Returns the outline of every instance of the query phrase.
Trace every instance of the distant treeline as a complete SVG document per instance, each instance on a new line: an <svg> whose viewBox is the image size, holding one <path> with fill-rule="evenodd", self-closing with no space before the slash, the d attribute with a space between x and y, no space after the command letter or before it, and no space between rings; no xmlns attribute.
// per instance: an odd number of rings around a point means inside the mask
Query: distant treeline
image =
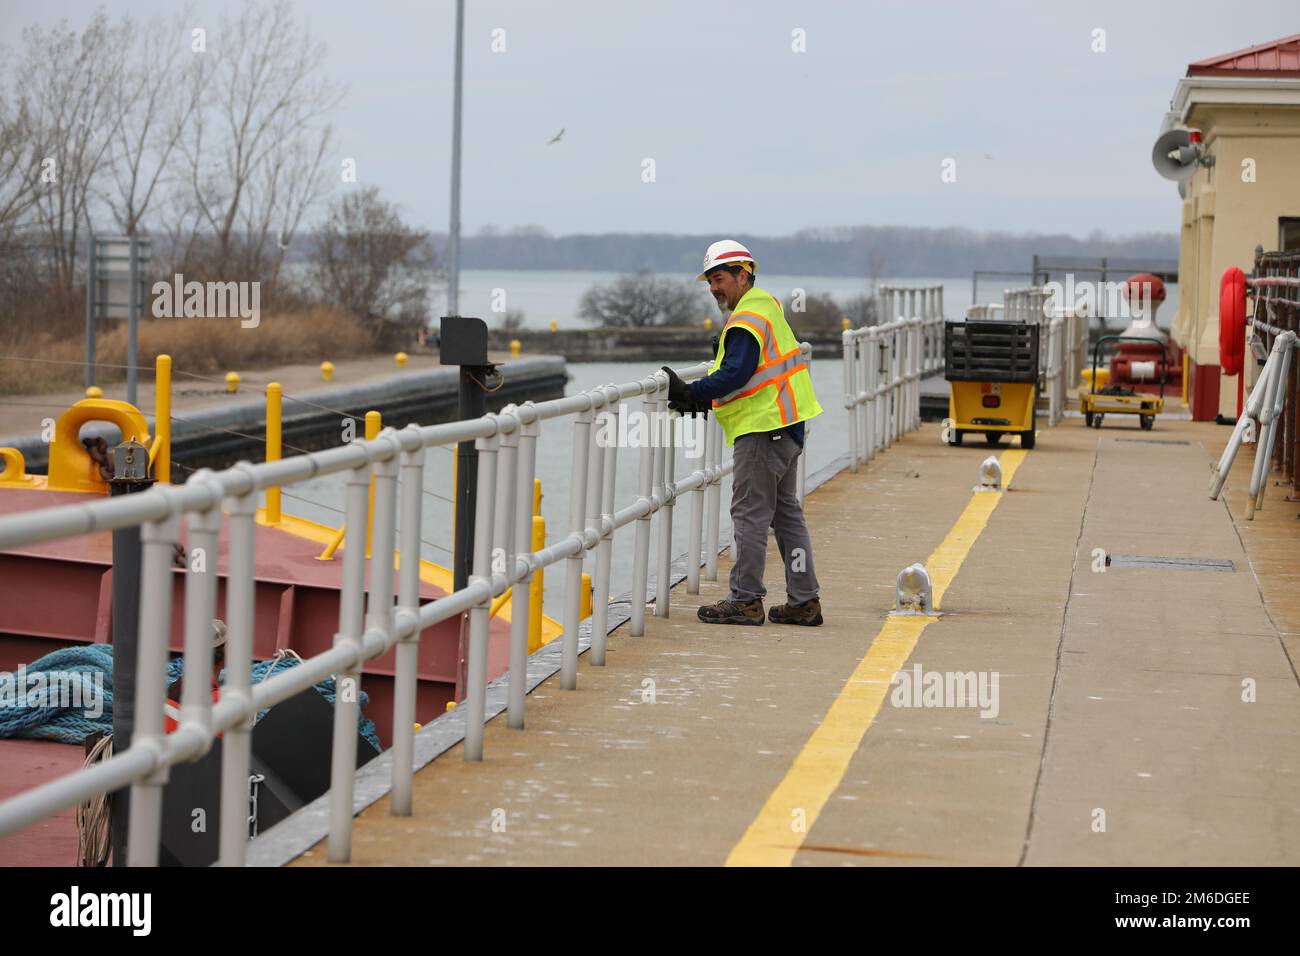
<svg viewBox="0 0 1300 956"><path fill-rule="evenodd" d="M729 234L750 246L763 268L780 273L875 278L968 276L975 270L1029 270L1033 255L1177 258L1177 234L1152 233L1119 237L1015 234L964 229L872 226L823 230L807 230L781 237ZM698 271L706 245L724 235L683 235L618 233L553 236L536 226L507 231L486 230L462 238L462 265L466 268L633 272L644 269L659 273L693 274ZM446 262L446 234L433 234L439 260Z"/></svg>

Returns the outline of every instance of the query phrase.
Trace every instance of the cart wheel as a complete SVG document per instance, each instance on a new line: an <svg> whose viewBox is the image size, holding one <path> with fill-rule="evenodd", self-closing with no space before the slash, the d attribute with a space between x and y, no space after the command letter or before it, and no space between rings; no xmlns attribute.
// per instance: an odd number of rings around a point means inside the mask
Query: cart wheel
<svg viewBox="0 0 1300 956"><path fill-rule="evenodd" d="M1035 446L1035 432L1033 429L1019 433L1020 439L1020 447L1023 449L1033 449Z"/></svg>
<svg viewBox="0 0 1300 956"><path fill-rule="evenodd" d="M1000 442L1002 435L1000 432L985 432L984 434L986 441L989 446L997 446Z"/></svg>
<svg viewBox="0 0 1300 956"><path fill-rule="evenodd" d="M1094 413L1090 411L1085 411L1085 419L1086 427L1093 427L1094 421Z"/></svg>
<svg viewBox="0 0 1300 956"><path fill-rule="evenodd" d="M1096 413L1094 417L1092 423L1095 428L1100 429L1104 418L1104 414L1100 413Z"/></svg>
<svg viewBox="0 0 1300 956"><path fill-rule="evenodd" d="M960 429L953 429L950 436L950 444L954 446L961 446L964 435L964 431Z"/></svg>
<svg viewBox="0 0 1300 956"><path fill-rule="evenodd" d="M1151 430L1153 427L1155 419L1155 415L1142 414L1144 415L1140 415L1140 425L1143 430Z"/></svg>

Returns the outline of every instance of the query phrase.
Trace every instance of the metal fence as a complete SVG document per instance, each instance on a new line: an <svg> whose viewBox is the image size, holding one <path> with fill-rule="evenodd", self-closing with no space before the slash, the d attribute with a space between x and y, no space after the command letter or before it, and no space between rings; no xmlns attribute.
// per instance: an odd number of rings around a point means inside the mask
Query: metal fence
<svg viewBox="0 0 1300 956"><path fill-rule="evenodd" d="M248 841L248 784L253 716L333 675L338 683L333 729L328 860L350 860L361 666L396 646L391 809L394 815L411 814L418 641L423 630L466 613L469 639L464 756L470 762L483 759L490 606L512 584L507 722L512 729L524 726L530 579L542 567L565 563L561 687L574 690L578 677L580 600L584 557L595 552L591 665L605 664L613 535L617 528L635 525L630 635L644 634L653 518L658 515L654 615L668 617L674 503L689 494L688 593L698 593L700 579L717 580L721 482L733 469L716 418L680 419L667 411L667 376L660 372L633 382L594 388L560 400L506 406L501 412L466 421L383 430L375 439L281 460L196 472L185 485L158 485L145 492L0 518L0 550L136 525L142 530L141 603L134 737L130 746L105 761L53 780L0 803L0 836L12 833L73 805L130 786L128 865L159 864L163 792L170 766L202 757L223 733L218 864L243 865ZM346 527L366 527L371 480L374 496L368 595L365 547L344 548L338 629L331 649L252 685L254 526L260 492L338 473L346 474ZM225 512L228 522L226 681L215 704L203 681L185 681L177 730L164 733L165 674L172 607L173 551L184 523L189 547L216 550ZM419 603L419 550L424 460L427 449L473 439L479 452L473 572L466 587L424 604ZM919 423L919 376L942 358L940 318L914 318L845 334L847 365L870 381L871 394L850 407L859 409L857 435L868 415L877 423L863 447L885 446ZM567 537L538 551L531 551L533 481L541 421L566 417L574 421ZM211 620L216 609L216 560L184 578L184 673L204 674L212 671ZM620 416L633 413L647 425L635 493L620 498L615 484ZM705 429L701 465L679 476L674 433L688 427ZM707 362L677 370L688 382L707 373ZM805 453L800 459L798 494L803 499ZM396 571L393 558L398 533L403 546Z"/></svg>
<svg viewBox="0 0 1300 956"><path fill-rule="evenodd" d="M899 437L920 425L920 383L925 374L941 368L943 363L943 319L941 315L901 319L878 326L843 331L844 405L849 414L849 440L850 468L853 472L873 458L876 451L886 449Z"/></svg>

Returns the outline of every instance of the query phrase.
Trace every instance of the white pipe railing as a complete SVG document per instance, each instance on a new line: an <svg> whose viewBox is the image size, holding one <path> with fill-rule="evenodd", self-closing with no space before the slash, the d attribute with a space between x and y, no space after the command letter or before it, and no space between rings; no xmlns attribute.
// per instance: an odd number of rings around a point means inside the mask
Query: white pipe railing
<svg viewBox="0 0 1300 956"><path fill-rule="evenodd" d="M921 378L943 366L943 320L940 314L927 317L902 318L882 325L849 330L842 332L843 354L844 405L849 415L848 434L851 472L872 460L876 452L887 448L904 433L920 425Z"/></svg>
<svg viewBox="0 0 1300 956"><path fill-rule="evenodd" d="M605 664L614 531L635 524L629 635L644 635L653 516L659 514L655 614L668 617L673 505L682 495L690 495L687 590L697 594L700 579L717 580L721 481L733 471L716 418L676 420L667 411L667 375L659 372L634 382L603 386L550 402L528 402L471 420L384 430L376 439L280 460L197 473L184 485L158 485L145 492L0 517L0 551L88 533L140 526L142 547L136 722L132 745L101 763L52 780L0 803L0 837L15 832L76 804L128 786L131 790L129 864L155 866L159 860L163 789L171 766L199 758L223 733L219 865L243 865L248 843L247 788L254 716L333 675L338 683L332 752L328 860L350 860L358 716L363 664L395 647L391 813L411 814L417 665L420 634L442 621L468 614L469 649L466 697L457 712L465 715L465 760L483 760L490 606L493 598L513 586L508 679L508 727L524 728L530 581L539 569L565 562L561 687L576 688L581 574L588 551L595 557L590 665ZM367 573L365 548L344 546L338 628L332 648L252 685L255 517L260 492L332 474L346 474L345 517L349 527L366 527L370 481L374 486L372 552ZM890 289L891 296L908 291L906 310L926 313L844 334L846 395L854 466L919 424L920 377L942 365L942 291ZM214 705L203 681L186 682L178 729L164 734L163 711L171 620L172 554L184 524L190 541L215 548L224 510L228 527L226 683ZM419 602L419 542L422 537L422 482L426 450L471 440L479 451L474 562L466 587L424 604ZM534 474L541 421L574 418L568 536L536 552L530 550ZM216 562L186 575L184 673L205 674L213 670L209 623L216 614ZM641 442L637 493L617 508L617 446L599 438L620 435L619 415L634 413L623 400L637 398L655 441ZM704 428L703 462L679 478L672 443L675 428ZM687 382L707 374L708 362L677 370ZM402 544L394 594L393 551Z"/></svg>
<svg viewBox="0 0 1300 956"><path fill-rule="evenodd" d="M1298 346L1296 332L1266 327L1276 334L1264 369L1257 380L1220 458L1212 470L1210 498L1217 499L1249 428L1257 437L1246 514L1248 520L1253 519L1255 511L1262 507L1268 469L1272 456L1278 418L1285 406L1288 375L1293 353Z"/></svg>

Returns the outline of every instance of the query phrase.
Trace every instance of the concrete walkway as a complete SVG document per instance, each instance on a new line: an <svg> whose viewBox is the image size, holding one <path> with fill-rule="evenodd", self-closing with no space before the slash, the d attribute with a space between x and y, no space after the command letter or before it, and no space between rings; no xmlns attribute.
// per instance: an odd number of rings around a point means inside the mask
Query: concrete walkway
<svg viewBox="0 0 1300 956"><path fill-rule="evenodd" d="M694 607L723 595L728 564L698 598L676 589L671 619L649 618L645 638L612 635L606 668L583 666L575 693L547 680L529 699L527 731L510 731L500 719L488 724L483 764L465 764L456 747L416 776L414 817L392 818L384 799L359 815L353 841L355 864L485 864L492 865L793 863L797 865L892 864L1295 864L1300 862L1300 686L1285 644L1297 640L1300 605L1294 588L1269 585L1273 573L1294 574L1298 524L1273 498L1259 517L1292 525L1266 535L1232 520L1245 470L1235 469L1224 502L1207 499L1208 467L1229 429L1162 418L1150 433L1121 418L1098 432L1069 417L1058 428L1041 430L1035 452L1000 451L1014 479L1002 496L972 493L985 447L949 448L928 424L854 476L845 472L811 496L807 505L828 625L818 629L709 627L695 621ZM950 579L937 618L889 619L898 569L929 557ZM922 686L971 673L997 695L962 706L909 706L889 680L898 669ZM1230 560L1232 571L1119 566L1124 555ZM782 601L780 562L772 546L767 577L771 602ZM296 863L324 863L323 843Z"/></svg>

